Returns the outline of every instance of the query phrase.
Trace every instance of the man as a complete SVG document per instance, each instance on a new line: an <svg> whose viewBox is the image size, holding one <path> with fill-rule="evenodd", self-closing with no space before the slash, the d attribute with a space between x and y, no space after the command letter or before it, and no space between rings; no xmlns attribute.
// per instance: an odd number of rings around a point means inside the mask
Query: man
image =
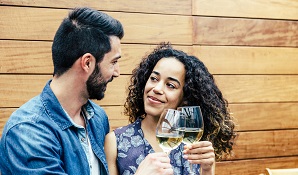
<svg viewBox="0 0 298 175"><path fill-rule="evenodd" d="M52 47L52 56L54 68L53 79L48 81L43 90L39 95L30 100L13 113L7 122L3 132L0 144L0 167L3 175L10 174L28 174L32 175L41 174L60 174L87 175L91 174L96 175L104 175L108 174L106 159L103 148L105 135L109 132L109 125L107 116L103 109L88 99L94 99L101 100L104 96L108 83L120 75L118 60L121 56L120 41L124 34L122 25L119 21L104 13L87 8L75 8L62 22L55 35ZM142 164L153 162L159 166L151 166L159 170L160 166L157 160L163 160L167 166L170 160L164 160L164 155L157 156L147 160Z"/></svg>

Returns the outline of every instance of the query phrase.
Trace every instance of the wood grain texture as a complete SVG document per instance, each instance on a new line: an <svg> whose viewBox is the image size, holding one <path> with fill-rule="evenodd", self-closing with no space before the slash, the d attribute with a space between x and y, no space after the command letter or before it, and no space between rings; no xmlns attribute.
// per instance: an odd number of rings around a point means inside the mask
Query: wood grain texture
<svg viewBox="0 0 298 175"><path fill-rule="evenodd" d="M192 15L213 16L222 16L237 17L260 18L283 19L292 19L296 20L298 17L298 10L297 12L298 5L298 1L294 0L248 0L250 1L244 0L224 0L226 1L218 0L193 0L193 10Z"/></svg>
<svg viewBox="0 0 298 175"><path fill-rule="evenodd" d="M4 73L43 74L52 74L53 70L53 65L52 61L51 50L52 42L42 41L28 41L6 40L0 40L0 55L1 59L0 66L0 73ZM131 74L131 71L138 65L140 61L143 57L151 52L157 46L155 45L131 44L122 44L121 48L122 50L122 57L119 61L120 69L121 74ZM191 54L192 54L192 46L172 46L179 49Z"/></svg>
<svg viewBox="0 0 298 175"><path fill-rule="evenodd" d="M122 42L127 43L144 43L157 44L163 41L170 41L176 44L192 45L192 19L190 16L172 15L144 14L112 12L106 12L106 13L119 20L123 25L125 31L125 35ZM0 20L0 39L34 40L42 40L51 41L53 38L55 33L63 18L67 16L69 10L63 9L48 9L38 8L14 7L0 6L0 14L2 18Z"/></svg>
<svg viewBox="0 0 298 175"><path fill-rule="evenodd" d="M244 103L267 102L297 102L298 96L297 83L298 85L298 75L292 75L285 76L277 75L269 76L257 75L252 76L248 75L216 75L215 79L225 98L231 103ZM17 107L19 106L34 96L40 93L48 79L53 77L50 75L10 75L0 74L0 97L4 96L0 102L0 107ZM128 75L123 75L108 84L105 98L97 103L101 105L123 105L126 95L126 89L127 89L130 76Z"/></svg>
<svg viewBox="0 0 298 175"><path fill-rule="evenodd" d="M297 102L298 98L298 91L297 87L298 81L298 75L216 75L215 79L219 87L223 92L224 97L231 103L235 103L268 102Z"/></svg>
<svg viewBox="0 0 298 175"><path fill-rule="evenodd" d="M216 175L258 175L262 173L265 173L265 168L293 168L298 167L298 156L296 155L297 156L281 157L272 158L258 159L241 160L235 161L229 161L217 162L216 165Z"/></svg>
<svg viewBox="0 0 298 175"><path fill-rule="evenodd" d="M0 39L4 39L37 40L52 40L57 29L64 17L68 14L69 10L51 9L30 8L26 7L16 7L0 6L0 17L1 15L0 24Z"/></svg>
<svg viewBox="0 0 298 175"><path fill-rule="evenodd" d="M291 129L298 129L298 119L297 115L298 111L298 103L246 103L242 104L230 104L230 110L232 114L236 120L237 125L237 131L268 130Z"/></svg>
<svg viewBox="0 0 298 175"><path fill-rule="evenodd" d="M283 130L261 131L241 132L240 131L233 150L235 156L230 159L237 159L241 160L245 159L264 158L288 156L298 155L298 129L291 130Z"/></svg>
<svg viewBox="0 0 298 175"><path fill-rule="evenodd" d="M53 71L53 67L51 49L52 42L28 41L24 41L4 40L0 40L0 55L1 59L0 66L0 73L22 73L45 74L51 74Z"/></svg>
<svg viewBox="0 0 298 175"><path fill-rule="evenodd" d="M2 132L4 128L4 126L7 121L9 117L16 108L0 108L0 139L2 136Z"/></svg>
<svg viewBox="0 0 298 175"><path fill-rule="evenodd" d="M211 73L216 74L248 74L252 75L263 74L298 74L298 48L271 47L249 47L227 46L193 46L194 54L205 63Z"/></svg>
<svg viewBox="0 0 298 175"><path fill-rule="evenodd" d="M224 1L218 0L147 0L143 1L135 0L118 1L114 0L93 0L61 1L41 0L37 1L25 0L0 0L0 98L0 138L3 127L11 113L24 103L41 92L46 82L50 79L53 68L51 58L51 42L56 31L63 18L67 16L69 9L78 6L88 6L105 12L121 21L124 27L125 35L122 41L122 57L119 61L121 76L109 84L103 100L95 102L104 108L109 118L111 130L128 124L128 117L123 114L123 106L125 99L128 82L132 70L139 62L142 57L153 49L157 43L164 41L171 41L175 47L197 56L205 63L214 77L225 98L230 102L230 110L237 123L236 129L239 134L234 149L234 156L216 164L216 175L228 175L232 174L257 175L265 172L265 168L298 168L298 119L297 115L298 95L298 10L298 0L228 0Z"/></svg>
<svg viewBox="0 0 298 175"><path fill-rule="evenodd" d="M187 15L191 15L192 4L192 0L171 0L170 2L167 0L152 0L148 1L130 0L121 1L115 0L78 0L74 1L66 0L58 0L54 1L48 0L40 0L36 1L28 0L0 0L0 4L6 5L21 6L46 7L61 8L69 8L80 7L85 6L100 10L111 11L137 12L153 13L174 14Z"/></svg>
<svg viewBox="0 0 298 175"><path fill-rule="evenodd" d="M182 50L189 54L193 54L203 61L212 74L247 74L251 75L256 74L298 74L298 48L252 47L220 46L185 46L173 45L174 48ZM45 74L50 74L53 72L53 68L51 59L51 42L36 41L0 40L0 56L2 61L0 63L0 73L22 73ZM151 52L157 45L137 44L122 44L122 57L119 61L120 69L121 74L131 74L131 72L138 64L143 57Z"/></svg>
<svg viewBox="0 0 298 175"><path fill-rule="evenodd" d="M273 20L233 18L206 17L194 17L194 44L205 45L228 45L251 46L257 46L294 47L298 47L298 21Z"/></svg>
<svg viewBox="0 0 298 175"><path fill-rule="evenodd" d="M0 103L0 107L18 107L40 93L42 91L48 80L49 80L53 77L50 75L10 75L0 74L0 94L1 98ZM100 105L123 105L127 88L128 76L121 76L121 78L117 78L113 80L113 82L108 84L108 89L107 87L106 95L104 99L100 101L95 101Z"/></svg>

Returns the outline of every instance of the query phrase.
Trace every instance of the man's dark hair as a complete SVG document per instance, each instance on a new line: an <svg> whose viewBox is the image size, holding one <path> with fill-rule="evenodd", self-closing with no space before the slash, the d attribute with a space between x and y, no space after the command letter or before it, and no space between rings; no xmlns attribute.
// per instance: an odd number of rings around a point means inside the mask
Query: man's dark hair
<svg viewBox="0 0 298 175"><path fill-rule="evenodd" d="M120 39L122 39L124 32L122 25L119 21L108 15L102 12L85 7L81 8L76 8L70 12L67 18L65 18L56 32L52 46L52 56L54 67L54 75L59 76L68 70L73 64L76 60L86 53L90 53L96 58L96 62L100 62L103 58L105 54L111 50L110 40L109 36L116 36Z"/></svg>

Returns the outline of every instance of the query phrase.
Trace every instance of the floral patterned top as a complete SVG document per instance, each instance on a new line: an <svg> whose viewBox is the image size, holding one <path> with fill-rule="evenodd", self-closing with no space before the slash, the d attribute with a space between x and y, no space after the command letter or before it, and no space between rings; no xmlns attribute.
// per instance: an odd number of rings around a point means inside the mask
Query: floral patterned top
<svg viewBox="0 0 298 175"><path fill-rule="evenodd" d="M118 171L120 175L134 175L139 165L144 159L147 155L154 152L153 148L145 138L143 132L141 128L141 123L142 119L138 119L133 123L128 125L120 128L117 128L114 132L116 136L117 146L117 163ZM189 175L189 164L187 160L182 157L183 145L182 143L179 147L171 151L169 156L171 161L171 165L173 166L174 174L177 175ZM199 165L192 165L196 166L196 170L198 171Z"/></svg>

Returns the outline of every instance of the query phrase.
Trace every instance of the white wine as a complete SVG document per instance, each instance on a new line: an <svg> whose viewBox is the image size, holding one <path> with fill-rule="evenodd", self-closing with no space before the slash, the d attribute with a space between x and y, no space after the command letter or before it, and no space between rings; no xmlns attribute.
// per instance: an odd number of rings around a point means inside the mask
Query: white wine
<svg viewBox="0 0 298 175"><path fill-rule="evenodd" d="M181 143L183 139L183 135L169 134L159 134L161 135L157 135L156 138L158 142L160 147L165 151L163 152L168 152L173 149L177 148Z"/></svg>
<svg viewBox="0 0 298 175"><path fill-rule="evenodd" d="M186 128L185 131L184 137L183 139L183 143L187 144L191 144L195 142L200 140L203 134L203 130L199 128L200 129L196 128Z"/></svg>

